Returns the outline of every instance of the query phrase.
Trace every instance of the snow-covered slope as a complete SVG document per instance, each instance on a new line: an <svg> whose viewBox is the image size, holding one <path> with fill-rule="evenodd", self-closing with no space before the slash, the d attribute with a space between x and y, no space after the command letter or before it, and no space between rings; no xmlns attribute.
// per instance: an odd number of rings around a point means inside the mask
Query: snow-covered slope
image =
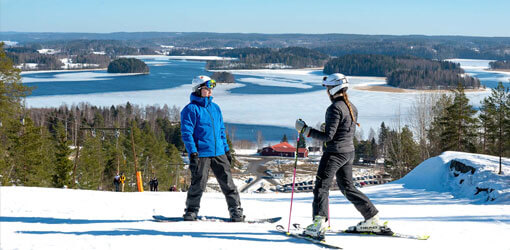
<svg viewBox="0 0 510 250"><path fill-rule="evenodd" d="M304 240L288 238L275 232L275 224L258 224L199 222L159 223L150 220L152 215L180 216L183 212L186 193L168 192L118 193L97 191L20 187L0 187L0 249L202 249L320 249ZM450 152L446 152L440 156L427 160L400 181L361 189L379 209L381 218L388 221L391 228L398 232L410 234L428 234L432 237L426 241L382 237L346 235L327 235L327 241L349 249L510 249L510 202L508 198L508 179L510 160L504 159L505 176L494 175L497 157ZM286 226L289 221L290 193L270 193L266 194L242 193L241 197L246 216L253 218L283 216L281 223ZM342 229L358 222L362 217L339 191L332 191L330 197L331 229ZM311 205L313 197L312 193L296 193L294 197L292 223L308 224L311 220ZM200 214L205 215L228 216L226 201L221 193L205 193L202 198ZM477 169L473 175L461 174L456 178L450 170L449 163L452 158ZM484 201L471 193L473 187L494 187L495 201ZM459 182L459 178L465 178L466 187L450 184Z"/></svg>

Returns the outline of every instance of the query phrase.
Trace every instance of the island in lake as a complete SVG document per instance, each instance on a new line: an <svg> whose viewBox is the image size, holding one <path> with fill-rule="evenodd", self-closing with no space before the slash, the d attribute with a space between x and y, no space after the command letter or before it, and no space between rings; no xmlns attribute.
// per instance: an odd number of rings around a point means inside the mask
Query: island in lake
<svg viewBox="0 0 510 250"><path fill-rule="evenodd" d="M134 73L149 74L149 68L146 63L145 63L141 60L134 58L119 58L109 63L107 71L109 73Z"/></svg>

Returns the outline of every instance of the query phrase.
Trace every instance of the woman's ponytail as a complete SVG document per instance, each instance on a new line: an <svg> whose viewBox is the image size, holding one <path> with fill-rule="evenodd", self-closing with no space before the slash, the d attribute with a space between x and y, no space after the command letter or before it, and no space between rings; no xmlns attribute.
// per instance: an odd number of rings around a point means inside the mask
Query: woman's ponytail
<svg viewBox="0 0 510 250"><path fill-rule="evenodd" d="M344 101L348 107L349 111L351 116L352 122L356 123L357 126L360 127L360 125L361 124L357 123L356 117L355 117L353 112L352 107L348 99L348 96L345 90L344 90L342 94L343 94L343 97Z"/></svg>

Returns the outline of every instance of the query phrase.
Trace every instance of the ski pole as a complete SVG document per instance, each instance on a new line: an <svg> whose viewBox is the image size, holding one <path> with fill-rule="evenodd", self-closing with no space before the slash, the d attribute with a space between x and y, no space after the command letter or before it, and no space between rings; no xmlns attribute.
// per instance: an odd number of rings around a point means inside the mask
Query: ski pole
<svg viewBox="0 0 510 250"><path fill-rule="evenodd" d="M299 139L302 131L299 131L298 134L296 146L295 160L293 174L292 191L291 196L291 200L289 216L289 220L287 234L290 234L291 215L292 212L293 198L295 183L296 174L298 155L299 143Z"/></svg>
<svg viewBox="0 0 510 250"><path fill-rule="evenodd" d="M330 200L328 195L328 230L331 229L330 218L330 207L329 200Z"/></svg>

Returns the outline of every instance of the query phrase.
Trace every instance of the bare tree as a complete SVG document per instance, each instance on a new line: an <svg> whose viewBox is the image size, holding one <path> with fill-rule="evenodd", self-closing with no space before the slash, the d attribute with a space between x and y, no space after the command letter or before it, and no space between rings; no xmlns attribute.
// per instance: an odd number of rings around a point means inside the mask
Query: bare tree
<svg viewBox="0 0 510 250"><path fill-rule="evenodd" d="M260 150L263 147L264 139L261 131L259 129L257 132L257 145Z"/></svg>
<svg viewBox="0 0 510 250"><path fill-rule="evenodd" d="M416 95L415 101L414 101L409 109L408 123L415 137L415 141L419 142L420 148L420 153L421 161L430 158L429 142L428 144L427 134L434 116L433 109L434 105L437 101L439 99L439 95L434 93L423 93Z"/></svg>

